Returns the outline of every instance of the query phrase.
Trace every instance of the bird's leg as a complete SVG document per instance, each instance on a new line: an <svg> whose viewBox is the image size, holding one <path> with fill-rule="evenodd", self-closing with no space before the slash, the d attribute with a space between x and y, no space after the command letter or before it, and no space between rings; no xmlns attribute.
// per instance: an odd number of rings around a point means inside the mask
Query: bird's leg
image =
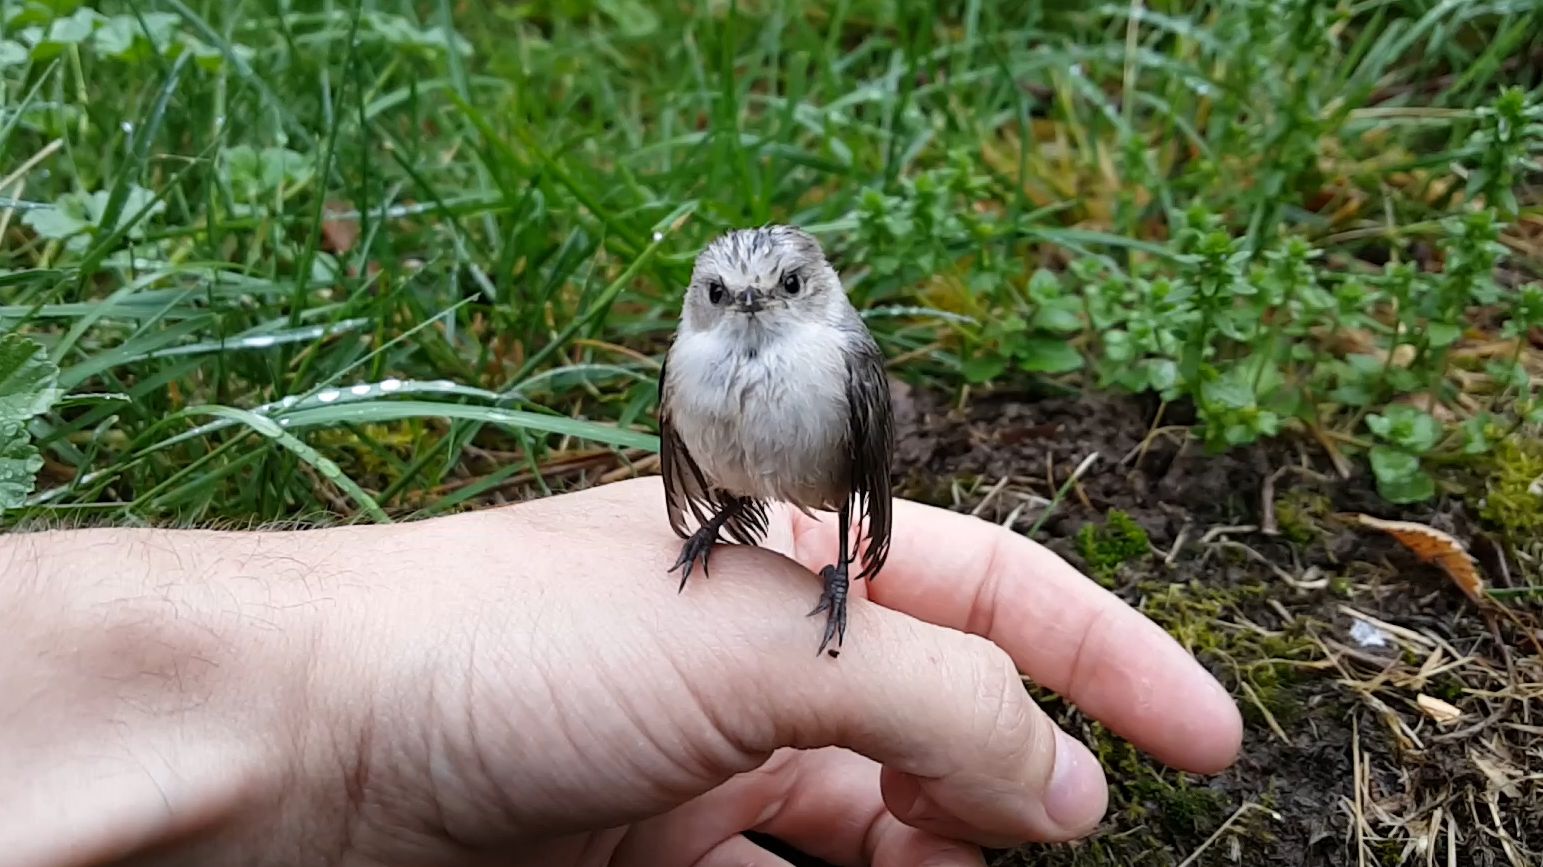
<svg viewBox="0 0 1543 867"><path fill-rule="evenodd" d="M846 608L849 582L848 577L848 566L850 562L848 537L851 520L851 507L849 501L842 505L839 511L839 557L835 564L825 566L820 573L824 581L824 588L818 605L810 612L810 617L823 611L828 611L826 626L817 654L823 652L834 636L839 647L843 642L847 619Z"/></svg>
<svg viewBox="0 0 1543 867"><path fill-rule="evenodd" d="M695 561L700 560L704 577L708 577L708 559L712 546L717 543L719 533L724 524L743 508L745 500L736 497L694 532L684 543L679 557L669 571L683 570L678 592L683 591Z"/></svg>

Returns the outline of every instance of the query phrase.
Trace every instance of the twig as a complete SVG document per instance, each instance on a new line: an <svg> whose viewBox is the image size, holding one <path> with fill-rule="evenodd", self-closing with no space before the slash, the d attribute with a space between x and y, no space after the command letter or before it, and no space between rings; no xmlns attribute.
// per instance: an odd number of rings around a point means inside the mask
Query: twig
<svg viewBox="0 0 1543 867"><path fill-rule="evenodd" d="M1447 859L1448 867L1457 867L1456 851L1457 835L1456 809L1447 815L1448 826L1447 837L1448 844L1447 849Z"/></svg>
<svg viewBox="0 0 1543 867"><path fill-rule="evenodd" d="M1498 723L1509 714L1509 697L1503 696L1499 708L1480 720L1463 728L1439 734L1433 735L1431 739L1433 743L1459 741L1463 740Z"/></svg>
<svg viewBox="0 0 1543 867"><path fill-rule="evenodd" d="M54 139L26 160L13 171L2 179L0 179L0 190L3 190L22 178L33 168L51 155L63 145L63 139Z"/></svg>
<svg viewBox="0 0 1543 867"><path fill-rule="evenodd" d="M1180 529L1171 548L1164 557L1163 561L1166 566L1172 566L1176 559L1186 540L1187 535L1190 529L1190 524L1186 522Z"/></svg>
<svg viewBox="0 0 1543 867"><path fill-rule="evenodd" d="M1341 480L1348 480L1353 472L1353 467L1333 443L1330 435L1317 425L1310 425L1309 430L1311 434L1319 443L1328 457L1335 471Z"/></svg>
<svg viewBox="0 0 1543 867"><path fill-rule="evenodd" d="M1359 714L1352 714L1352 767L1354 791L1355 831L1357 843L1357 864L1361 867L1365 867L1364 811L1362 781L1363 769L1361 747L1359 732Z"/></svg>
<svg viewBox="0 0 1543 867"><path fill-rule="evenodd" d="M1079 464L1065 483L1058 488L1050 503L1031 528L1026 535L1033 537L1039 530L1043 524L1054 511L1067 492L1099 457L1099 453L1095 451L1088 454Z"/></svg>
<svg viewBox="0 0 1543 867"><path fill-rule="evenodd" d="M1271 731L1283 744L1290 745L1291 741L1275 718L1246 679L1240 680L1242 688L1261 713Z"/></svg>
<svg viewBox="0 0 1543 867"><path fill-rule="evenodd" d="M600 477L599 482L605 484L649 473L657 468L660 459L658 454L649 454L636 461L625 462L620 466L606 472Z"/></svg>
<svg viewBox="0 0 1543 867"><path fill-rule="evenodd" d="M1239 820L1243 814L1251 809L1265 812L1276 821L1281 821L1282 817L1279 813L1255 802L1246 802L1240 806L1192 853L1179 863L1178 867L1188 867L1196 861L1225 831Z"/></svg>
<svg viewBox="0 0 1543 867"><path fill-rule="evenodd" d="M15 170L0 180L0 195L4 195L7 189L14 185L14 191L10 194L12 198L20 197L26 173L61 147L63 143L63 139L55 139L26 160ZM13 204L7 206L0 214L0 240L4 237L15 209Z"/></svg>
<svg viewBox="0 0 1543 867"><path fill-rule="evenodd" d="M1514 867L1527 867L1517 850L1515 842L1506 830L1499 810L1497 793L1488 790L1485 795L1485 801L1495 825L1495 831L1500 841L1508 859Z"/></svg>
<svg viewBox="0 0 1543 867"><path fill-rule="evenodd" d="M1316 579L1297 578L1272 562L1262 554L1249 546L1235 540L1225 539L1212 544L1221 547L1225 547L1241 550L1255 560L1268 568L1279 578L1293 588L1301 590L1318 590L1328 586L1329 580L1327 576Z"/></svg>
<svg viewBox="0 0 1543 867"><path fill-rule="evenodd" d="M1011 531L1017 521L1026 507L1028 502L1021 502L1015 506L1001 523L1003 527Z"/></svg>
<svg viewBox="0 0 1543 867"><path fill-rule="evenodd" d="M933 342L897 355L886 362L885 367L891 369L897 369L902 367L908 362L922 357L944 346L940 340Z"/></svg>
<svg viewBox="0 0 1543 867"><path fill-rule="evenodd" d="M1119 463L1128 465L1134 459L1137 466L1158 437L1169 437L1187 432L1188 428L1180 426L1171 425L1162 427L1154 427L1134 446L1122 457Z"/></svg>
<svg viewBox="0 0 1543 867"><path fill-rule="evenodd" d="M658 360L633 349L610 342L592 338L581 337L573 339L572 344L600 349L630 358L657 371L661 366Z"/></svg>
<svg viewBox="0 0 1543 867"><path fill-rule="evenodd" d="M1276 482L1290 468L1289 464L1279 468L1265 478L1261 491L1261 513L1260 532L1270 536L1277 536L1279 533L1274 502Z"/></svg>
<svg viewBox="0 0 1543 867"><path fill-rule="evenodd" d="M1003 476L981 499L970 512L971 516L978 517L996 496L1005 488L1009 481L1010 476Z"/></svg>
<svg viewBox="0 0 1543 867"><path fill-rule="evenodd" d="M1167 408L1167 403L1163 402L1159 406L1147 433L1132 451L1122 458L1121 464L1128 463L1133 456L1137 456L1136 467L1140 464L1157 433L1164 428L1158 427Z"/></svg>
<svg viewBox="0 0 1543 867"><path fill-rule="evenodd" d="M1203 545L1211 544L1217 537L1226 534L1255 532L1258 528L1254 525L1223 525L1210 528L1198 541Z"/></svg>

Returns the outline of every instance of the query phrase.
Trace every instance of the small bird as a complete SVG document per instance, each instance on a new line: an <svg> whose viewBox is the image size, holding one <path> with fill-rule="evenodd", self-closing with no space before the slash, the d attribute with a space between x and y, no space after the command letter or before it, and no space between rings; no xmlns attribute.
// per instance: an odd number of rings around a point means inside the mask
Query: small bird
<svg viewBox="0 0 1543 867"><path fill-rule="evenodd" d="M867 526L860 578L876 576L889 552L892 520L891 463L894 446L892 415L883 354L849 299L840 279L813 235L794 226L770 225L731 231L711 241L698 256L684 298L679 326L659 373L660 456L669 524L685 544L670 573L680 569L682 591L697 560L706 576L708 556L722 533L740 544L758 545L768 530L767 504L782 501L813 517L811 510L836 511L841 525L837 560L820 571L825 588L810 616L827 611L825 631L816 654L845 639L849 567L857 558L852 517L856 513ZM688 509L699 524L693 533L686 530Z"/></svg>

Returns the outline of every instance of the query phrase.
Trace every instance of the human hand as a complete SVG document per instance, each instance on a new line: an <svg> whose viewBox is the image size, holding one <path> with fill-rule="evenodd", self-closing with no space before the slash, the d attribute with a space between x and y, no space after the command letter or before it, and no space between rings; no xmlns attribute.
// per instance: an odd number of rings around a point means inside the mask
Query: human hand
<svg viewBox="0 0 1543 867"><path fill-rule="evenodd" d="M1088 750L1055 728L1021 688L1019 669L1163 762L1207 773L1231 764L1240 746L1241 720L1226 693L1164 632L1045 550L992 524L912 503L897 502L892 557L875 581L854 582L847 641L838 660L814 654L822 623L806 615L820 592L817 571L836 551L833 523L778 511L766 549L720 546L680 594L670 573L681 542L666 531L658 478L647 478L485 511L401 525L273 533L95 531L9 540L9 562L36 561L39 573L20 594L20 652L0 659L0 686L31 697L18 719L0 720L0 864L83 862L156 844L201 863L781 864L739 835L757 829L837 864L981 863L977 846L1072 839L1093 829L1107 804L1104 776ZM83 593L78 584L101 573L91 557L113 561L119 576Z"/></svg>

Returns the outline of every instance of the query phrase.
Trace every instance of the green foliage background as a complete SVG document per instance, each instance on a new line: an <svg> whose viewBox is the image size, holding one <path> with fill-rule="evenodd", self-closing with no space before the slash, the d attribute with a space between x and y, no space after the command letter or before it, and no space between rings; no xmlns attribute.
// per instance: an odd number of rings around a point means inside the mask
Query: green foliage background
<svg viewBox="0 0 1543 867"><path fill-rule="evenodd" d="M771 221L799 222L822 236L900 375L944 389L1023 381L1152 392L1195 411L1197 436L1218 450L1289 432L1310 434L1375 472L1388 499L1415 503L1436 494L1438 470L1532 434L1538 415L1528 333L1543 324L1538 154L1543 145L1543 12L1535 1L1245 0L1223 3L655 3L609 0L485 4L5 0L0 27L0 321L13 335L0 344L0 496L8 521L46 512L132 520L272 519L319 512L376 519L458 509L516 480L551 491L553 468L605 447L635 461L653 448L654 373L694 251L722 229Z"/></svg>

